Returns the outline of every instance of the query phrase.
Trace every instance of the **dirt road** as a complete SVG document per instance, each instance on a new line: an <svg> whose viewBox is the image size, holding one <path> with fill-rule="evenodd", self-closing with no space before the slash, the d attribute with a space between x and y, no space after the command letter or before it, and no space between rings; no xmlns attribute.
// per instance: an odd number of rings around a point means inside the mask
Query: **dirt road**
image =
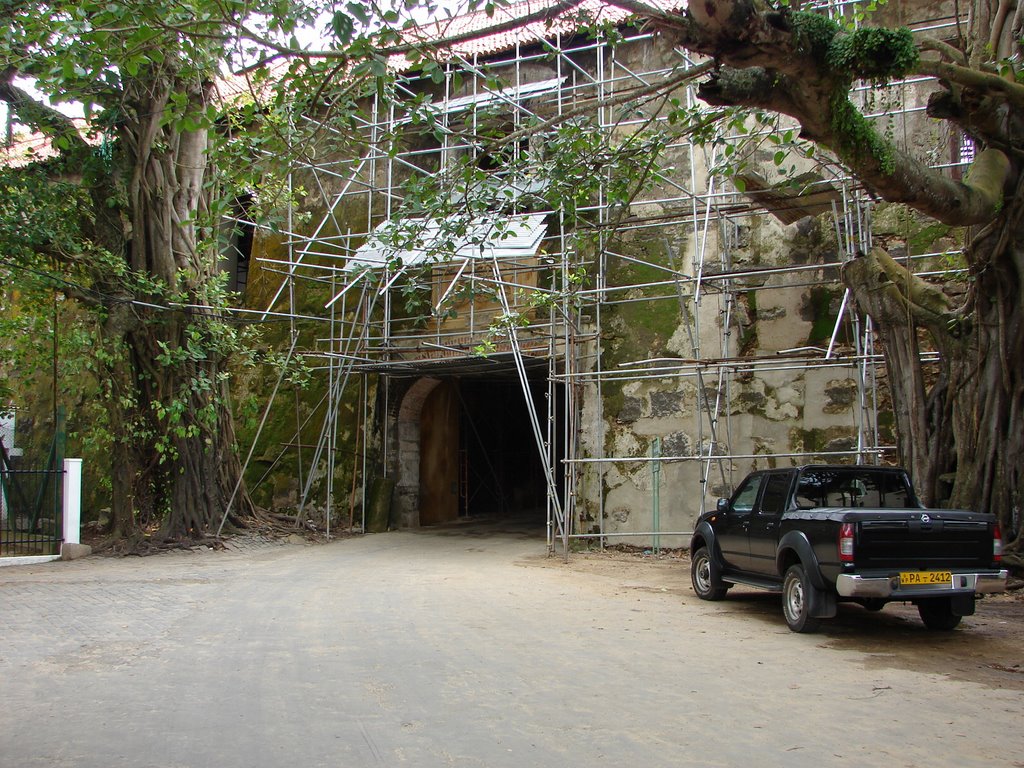
<svg viewBox="0 0 1024 768"><path fill-rule="evenodd" d="M1023 766L1021 603L1012 599L986 600L960 630L942 636L924 631L911 608L872 614L851 606L817 636L789 633L774 597L738 592L722 603L700 603L690 591L685 561L614 553L575 555L569 564L545 557L543 541L519 532L463 528L437 532L381 534L315 546L245 546L240 551L167 554L143 559L92 559L0 571L0 766L160 766L303 766L768 766Z"/></svg>

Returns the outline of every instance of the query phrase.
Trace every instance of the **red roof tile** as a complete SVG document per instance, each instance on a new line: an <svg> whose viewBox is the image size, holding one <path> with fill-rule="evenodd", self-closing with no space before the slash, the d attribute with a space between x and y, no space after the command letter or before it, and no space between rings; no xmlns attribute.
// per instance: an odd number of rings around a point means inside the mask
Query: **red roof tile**
<svg viewBox="0 0 1024 768"><path fill-rule="evenodd" d="M11 145L6 145L0 142L0 166L15 168L23 167L36 162L50 159L60 155L59 151L54 148L50 139L42 134L38 133L31 134L15 131ZM85 136L86 121L76 117L75 122L81 134ZM86 137L86 141L92 144L99 145L99 139Z"/></svg>
<svg viewBox="0 0 1024 768"><path fill-rule="evenodd" d="M447 39L472 35L468 38L441 47L442 58L486 55L513 50L517 45L527 45L562 34L576 32L587 24L620 23L634 17L634 13L598 0L583 0L543 21L534 21L502 31L487 33L497 26L528 17L554 4L550 0L526 0L506 6L497 6L491 16L482 10L429 23L408 30L403 34L407 43L422 43L426 50ZM679 11L687 6L686 0L643 0L646 4L662 11ZM393 65L398 69L407 69L409 65L407 57L397 57ZM471 34L479 31L478 37Z"/></svg>

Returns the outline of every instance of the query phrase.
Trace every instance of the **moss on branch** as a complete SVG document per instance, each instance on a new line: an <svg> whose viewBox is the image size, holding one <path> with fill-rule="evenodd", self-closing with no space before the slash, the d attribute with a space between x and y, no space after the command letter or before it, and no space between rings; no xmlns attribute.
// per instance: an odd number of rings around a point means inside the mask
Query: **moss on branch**
<svg viewBox="0 0 1024 768"><path fill-rule="evenodd" d="M789 21L794 37L795 48L800 53L806 53L836 76L849 78L878 79L903 77L918 65L919 55L911 31L906 28L863 28L844 33L839 24L820 13L811 11L798 11L790 14Z"/></svg>
<svg viewBox="0 0 1024 768"><path fill-rule="evenodd" d="M827 64L833 72L857 78L876 80L903 77L915 68L919 60L919 54L909 29L862 28L848 34L837 35L830 44L827 57Z"/></svg>
<svg viewBox="0 0 1024 768"><path fill-rule="evenodd" d="M848 96L850 86L855 78L878 80L903 77L917 65L919 57L912 35L908 29L864 28L845 33L837 23L819 13L799 11L789 15L796 50L809 56L824 70L824 83L830 83L829 116L836 150L842 155L859 163L872 160L884 175L892 175L895 171L895 149L873 127L870 122L850 103Z"/></svg>
<svg viewBox="0 0 1024 768"><path fill-rule="evenodd" d="M896 156L894 146L877 133L869 120L850 103L846 91L837 89L830 100L829 109L831 128L835 137L834 148L842 157L862 162L867 159L873 160L884 175L891 176L896 170Z"/></svg>
<svg viewBox="0 0 1024 768"><path fill-rule="evenodd" d="M799 11L790 14L790 24L794 34L794 41L798 52L809 54L819 65L827 65L830 47L841 29L837 23L821 13L804 11Z"/></svg>

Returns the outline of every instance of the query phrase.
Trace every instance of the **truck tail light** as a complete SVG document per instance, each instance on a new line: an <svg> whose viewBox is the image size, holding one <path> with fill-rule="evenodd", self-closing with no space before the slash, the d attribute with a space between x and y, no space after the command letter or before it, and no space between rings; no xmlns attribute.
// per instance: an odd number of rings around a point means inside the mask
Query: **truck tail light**
<svg viewBox="0 0 1024 768"><path fill-rule="evenodd" d="M993 530L993 561L998 563L1002 561L1003 543L1001 535L1001 530L997 522Z"/></svg>
<svg viewBox="0 0 1024 768"><path fill-rule="evenodd" d="M840 526L838 541L838 550L840 562L851 563L854 561L854 525L851 523L844 523Z"/></svg>

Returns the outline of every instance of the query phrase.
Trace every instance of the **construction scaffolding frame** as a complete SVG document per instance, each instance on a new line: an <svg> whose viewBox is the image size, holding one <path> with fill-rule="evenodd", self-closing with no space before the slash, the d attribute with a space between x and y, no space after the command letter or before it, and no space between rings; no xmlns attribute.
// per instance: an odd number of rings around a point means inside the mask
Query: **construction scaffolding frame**
<svg viewBox="0 0 1024 768"><path fill-rule="evenodd" d="M546 482L548 549L568 553L575 539L607 544L636 541L657 548L667 536L684 545L691 531L684 524L662 531L658 511L658 470L669 463L699 466L700 493L688 500L692 519L705 509L714 489L730 488L754 462L877 461L893 459L894 447L881 441L882 360L870 322L859 315L835 277L844 262L872 246L872 198L827 161L816 168L830 210L838 257L827 263L741 265L734 262L742 227L751 217L770 216L763 198L743 193L708 170L720 164L722 144L699 145L684 137L667 149L686 165L682 177L666 175L630 205L633 215L623 220L601 193L586 213L594 220L599 242L594 252L578 253L563 210L531 210L547 222L543 248L506 254L484 234L475 254L449 253L443 260L396 258L366 261L367 243L400 212L405 179L444 172L450 158L482 151L472 140L478 106L503 106L511 131L592 105L592 116L609 135L665 123L664 114L624 116L617 99L631 88L645 90L696 64L684 51L659 51L651 32L630 29L622 42L557 32L542 40L520 40L500 50L453 56L440 78L409 76L391 94L375 96L360 126L366 149L361 155L297 164L293 171L319 198L321 215L304 234L289 223L284 258L260 258L263 270L280 273L280 286L264 312L300 318L295 292L312 285L331 294L317 320L330 332L302 353L329 379L322 426L312 457L300 461L301 508L310 503L319 477L324 477L328 526L335 503L333 462L338 449L339 403L346 389L359 386L359 456L352 480L352 496L361 495L362 520L351 527L366 531L368 452L369 377L380 376L383 405L380 416L381 473L392 472L395 435L388 435L394 377L472 374L501 366L519 381ZM856 439L851 447L834 450L775 451L753 448L735 420L738 379L829 371L856 382L855 402L843 418ZM741 293L801 292L830 280L842 297L827 347L801 346L759 354L741 353L736 333ZM691 411L692 450L661 456L660 440L652 440L652 452L609 453L608 389L648 382L691 384L697 401ZM677 307L687 353L673 357L645 355L606 367L607 318L621 307L640 302L671 302ZM653 469L651 525L608 528L606 471ZM403 106L430 92L441 139L434 145L398 142L402 130L414 130ZM396 292L420 263L433 264L430 311L405 316ZM921 109L904 98L920 81L894 84L890 103L869 116L888 121L898 135ZM624 284L612 280L613 264L633 263L661 279ZM624 236L661 244L661 258L642 258L618 248ZM528 292L547 296L546 312L533 311L529 325L501 321L524 316L521 300ZM458 295L489 296L490 302L471 298L457 324L445 319L445 307ZM538 410L531 395L531 371L544 370L547 409ZM582 524L581 498L589 492L597 506L588 526ZM957 22L950 18L926 21L917 28L933 33ZM676 90L685 105L697 105L692 81ZM933 253L907 254L909 265L930 265ZM591 280L582 288L568 281L582 266ZM583 440L585 410L597 414L587 439ZM867 110L874 96L866 85L856 94ZM829 2L827 12L840 15L851 2ZM482 339L491 343L491 356L478 355ZM787 204L806 205L797 196Z"/></svg>

